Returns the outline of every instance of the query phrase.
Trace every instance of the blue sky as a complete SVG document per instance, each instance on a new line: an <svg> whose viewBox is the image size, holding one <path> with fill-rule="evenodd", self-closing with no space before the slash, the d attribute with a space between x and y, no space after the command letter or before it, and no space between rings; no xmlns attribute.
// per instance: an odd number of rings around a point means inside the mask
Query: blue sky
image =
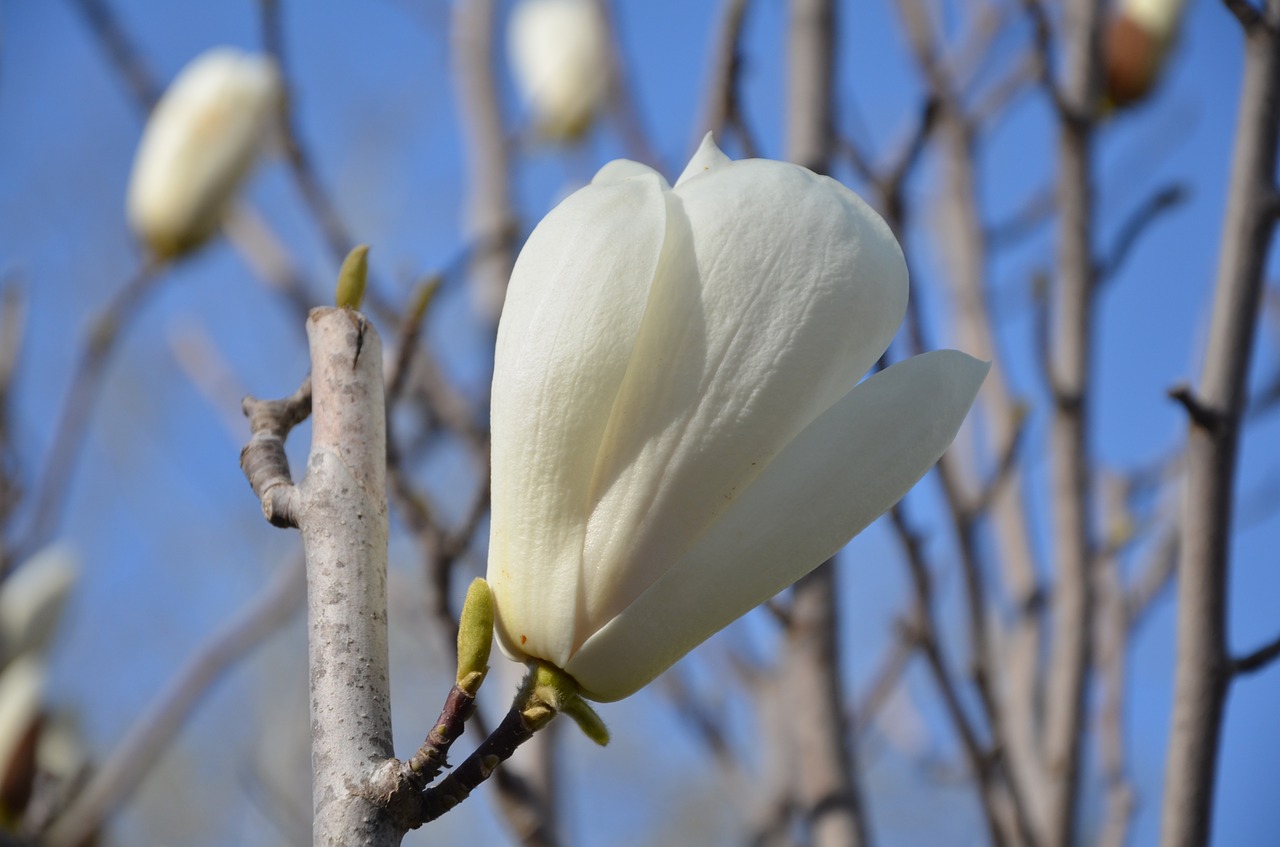
<svg viewBox="0 0 1280 847"><path fill-rule="evenodd" d="M117 352L85 448L60 533L81 551L84 574L53 662L52 700L75 707L94 749L107 750L196 644L241 605L294 548L296 538L265 525L238 468L237 410L197 387L174 354L179 342L206 339L238 391L275 397L292 391L307 367L297 322L224 244L215 244L171 272ZM20 279L30 294L30 319L12 416L28 481L42 464L85 326L140 261L122 214L124 190L141 115L70 1L0 0L0 276ZM1186 422L1165 389L1197 375L1220 232L1241 62L1238 27L1219 3L1193 1L1169 77L1151 103L1106 125L1097 148L1098 244L1108 245L1127 214L1155 189L1178 182L1189 198L1152 228L1099 299L1093 452L1117 471L1144 465L1177 449ZM449 265L464 246L465 171L448 54L449 4L441 0L286 2L285 23L300 131L353 233L374 246L371 260L385 296L403 299L419 277ZM230 677L207 701L170 758L120 825L123 843L173 843L194 816L207 835L195 844L279 844L275 824L248 798L262 777L263 736L283 746L272 767L296 754L281 726L305 725L304 652L296 624ZM687 826L696 818L721 840L742 820L728 789L657 693L604 709L617 741L600 752L566 733L567 827L576 845L630 845L661 837L653 818ZM693 147L717 3L617 0L618 23L641 119L664 171L676 176ZM882 163L915 125L922 93L891 2L844 5L838 91L840 130ZM1230 643L1243 652L1278 634L1280 414L1250 425L1241 452L1241 524L1234 539ZM1232 688L1223 742L1214 843L1259 845L1280 828L1280 808L1270 799L1280 748L1273 714L1280 699L1280 669L1273 668ZM928 780L887 743L872 740L865 779L881 844L980 843L981 830L971 792ZM1141 797L1132 844L1154 844L1171 690L1173 613L1167 596L1139 631L1131 655L1129 762ZM193 56L216 44L258 48L256 3L116 0L112 4L155 74L167 81ZM854 541L844 559L846 659L855 697L866 682L909 595L890 533L877 526ZM980 145L981 192L990 225L1006 219L1053 180L1053 129L1043 96L1020 99ZM448 657L413 602L393 604L397 748L416 744L445 691ZM747 22L743 86L746 116L766 156L783 155L784 3L754 0ZM993 256L990 284L1007 302L1000 341L1017 391L1041 400L1026 287L1035 271L1052 267L1053 227ZM512 186L524 228L626 146L608 123L567 154L521 142ZM335 268L277 156L260 168L247 191L311 280L316 303L325 302ZM447 282L428 328L429 343L472 398L483 397L491 352L457 279ZM911 183L914 284L939 343L947 344L948 310L929 206L938 191L937 163L927 158ZM717 659L745 643L768 655L775 635L763 616L733 627L677 670L714 696L727 674ZM482 797L443 822L432 843L458 843L465 833L501 838ZM1263 315L1254 384L1280 369L1277 311ZM435 492L447 492L472 470L444 452L419 468ZM1043 412L1030 421L1030 503L1044 507ZM951 561L939 579L949 631L960 650L959 579ZM1008 68L1027 42L1021 21L991 47L992 76ZM393 542L393 577L410 598L421 588L411 546ZM929 726L940 716L922 673L909 672L907 690ZM928 480L910 502L923 521L936 517L937 493ZM504 106L514 128L524 119L503 70ZM304 465L306 429L290 440L295 469ZM967 4L940 2L946 20L958 26ZM1096 825L1100 788L1088 786L1088 820ZM749 733L748 717L730 708L735 733ZM486 694L498 710L507 696L492 683ZM1041 523L1037 543L1046 551L1052 537ZM934 732L947 757L955 744ZM860 187L843 164L836 174ZM466 564L482 569L482 550Z"/></svg>

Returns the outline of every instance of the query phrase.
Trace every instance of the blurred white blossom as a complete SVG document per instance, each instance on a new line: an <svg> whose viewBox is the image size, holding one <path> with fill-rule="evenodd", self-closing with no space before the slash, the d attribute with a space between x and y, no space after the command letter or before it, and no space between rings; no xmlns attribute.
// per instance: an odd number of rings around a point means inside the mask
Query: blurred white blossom
<svg viewBox="0 0 1280 847"><path fill-rule="evenodd" d="M136 155L128 188L127 207L129 221L136 234L156 253L163 256L178 254L198 246L219 228L229 204L267 141L282 89L273 61L229 48L216 48L203 53L183 69L157 104L146 125Z"/></svg>
<svg viewBox="0 0 1280 847"><path fill-rule="evenodd" d="M1105 43L1105 61L1108 97L1113 105L1122 106L1141 100L1150 92L1159 78L1179 29L1187 0L1122 0L1108 25Z"/></svg>
<svg viewBox="0 0 1280 847"><path fill-rule="evenodd" d="M508 35L509 59L517 86L529 108L539 132L554 140L571 140L585 131L601 106L609 87L610 69L607 33L602 15L594 0L522 0L511 13Z"/></svg>

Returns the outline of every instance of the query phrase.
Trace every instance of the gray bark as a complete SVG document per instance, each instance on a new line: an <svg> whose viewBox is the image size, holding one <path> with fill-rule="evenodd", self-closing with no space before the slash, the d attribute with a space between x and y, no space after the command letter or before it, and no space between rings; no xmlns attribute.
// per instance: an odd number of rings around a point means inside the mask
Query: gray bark
<svg viewBox="0 0 1280 847"><path fill-rule="evenodd" d="M312 444L306 474L299 484L296 516L306 551L312 736L314 839L315 845L398 845L402 836L383 809L360 792L380 764L392 757L387 634L386 581L388 522L385 488L385 410L382 375L381 343L372 325L356 312L327 308L313 310L307 324L312 363Z"/></svg>
<svg viewBox="0 0 1280 847"><path fill-rule="evenodd" d="M1162 817L1161 847L1196 847L1209 843L1222 715L1230 674L1226 629L1226 609L1235 468L1250 356L1256 331L1266 258L1277 217L1276 180L1277 134L1280 129L1280 0L1269 0L1261 17L1245 25L1245 64L1211 322L1198 396L1181 395L1190 414L1177 593L1177 660Z"/></svg>

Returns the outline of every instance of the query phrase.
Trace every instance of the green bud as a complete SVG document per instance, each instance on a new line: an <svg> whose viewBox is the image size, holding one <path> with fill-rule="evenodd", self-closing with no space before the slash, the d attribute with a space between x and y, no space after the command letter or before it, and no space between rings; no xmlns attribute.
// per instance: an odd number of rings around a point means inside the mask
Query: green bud
<svg viewBox="0 0 1280 847"><path fill-rule="evenodd" d="M562 703L562 713L571 718L589 739L600 746L605 746L609 743L610 737L609 730L595 710L580 696L575 696Z"/></svg>
<svg viewBox="0 0 1280 847"><path fill-rule="evenodd" d="M370 246L362 244L352 249L344 260L339 272L335 295L335 303L337 307L359 310L367 284L367 257Z"/></svg>
<svg viewBox="0 0 1280 847"><path fill-rule="evenodd" d="M491 650L494 624L494 611L491 591L486 581L478 577L470 585L464 603L460 620L457 647L458 655L457 686L470 695L475 697L488 669L488 662Z"/></svg>
<svg viewBox="0 0 1280 847"><path fill-rule="evenodd" d="M587 702L582 698L579 687L575 680L561 669L545 662L537 662L532 665L517 697L517 704L527 726L535 731L546 725L556 714L563 713L572 719L591 740L602 746L609 742L609 732L603 721Z"/></svg>

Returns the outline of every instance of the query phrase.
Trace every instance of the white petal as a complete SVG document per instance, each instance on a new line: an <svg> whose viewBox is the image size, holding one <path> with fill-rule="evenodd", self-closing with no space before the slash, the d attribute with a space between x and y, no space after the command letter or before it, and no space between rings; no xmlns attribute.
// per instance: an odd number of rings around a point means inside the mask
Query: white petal
<svg viewBox="0 0 1280 847"><path fill-rule="evenodd" d="M907 288L902 253L887 226L866 204L838 183L791 164L754 160L724 164L670 192L681 202L670 214L668 250L673 258L658 274L649 308L603 442L592 497L594 504L583 555L586 635L624 609L668 568L794 436L847 392L888 345L905 311ZM690 238L692 247L676 249Z"/></svg>
<svg viewBox="0 0 1280 847"><path fill-rule="evenodd" d="M698 149L678 179L675 186L679 187L688 180L694 177L729 164L733 161L719 149L714 140L712 132L708 132L704 137Z"/></svg>
<svg viewBox="0 0 1280 847"><path fill-rule="evenodd" d="M492 400L492 517L488 578L496 598L499 634L507 651L563 662L574 634L582 539L589 507L588 494L596 452L631 355L665 237L666 203L659 180L652 175L585 187L560 204L534 230L516 262L498 332Z"/></svg>
<svg viewBox="0 0 1280 847"><path fill-rule="evenodd" d="M988 365L956 351L937 351L911 358L867 379L802 432L764 471L705 536L699 539L683 558L637 600L590 638L564 667L594 699L609 701L629 696L715 632L813 569L905 494L926 473L952 441L985 376Z"/></svg>
<svg viewBox="0 0 1280 847"><path fill-rule="evenodd" d="M603 166L592 179L592 184L600 184L613 182L641 175L652 175L659 179L661 185L664 190L671 188L666 180L655 170L646 165L628 159L615 159Z"/></svg>

